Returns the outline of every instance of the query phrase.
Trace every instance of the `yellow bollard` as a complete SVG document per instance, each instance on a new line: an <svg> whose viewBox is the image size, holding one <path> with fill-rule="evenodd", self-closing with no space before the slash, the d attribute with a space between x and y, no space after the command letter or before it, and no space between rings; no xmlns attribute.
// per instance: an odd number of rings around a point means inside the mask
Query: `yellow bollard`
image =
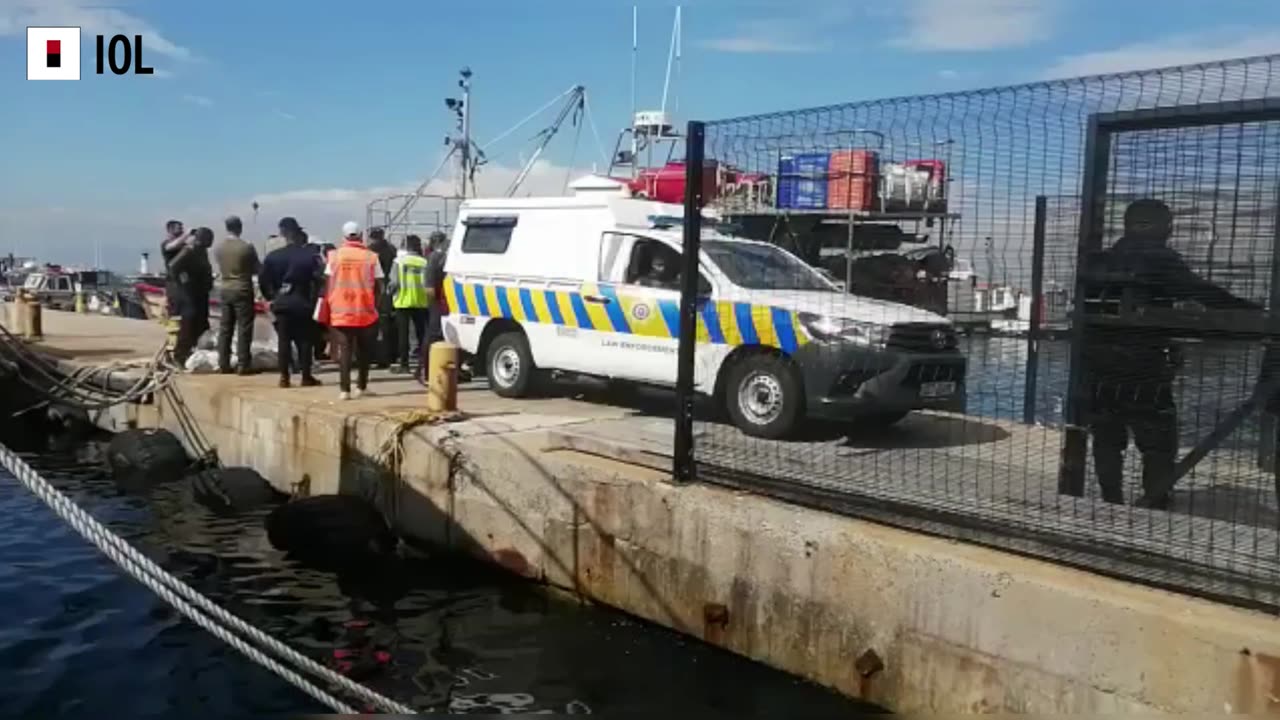
<svg viewBox="0 0 1280 720"><path fill-rule="evenodd" d="M432 412L440 412L457 411L457 375L459 350L457 346L448 342L440 341L430 345L427 369L427 411Z"/></svg>
<svg viewBox="0 0 1280 720"><path fill-rule="evenodd" d="M172 350L176 347L177 338L180 327L180 320L177 318L169 317L164 319L167 333L167 349Z"/></svg>
<svg viewBox="0 0 1280 720"><path fill-rule="evenodd" d="M77 291L75 294L75 313L83 314L87 312L85 298L83 292Z"/></svg>
<svg viewBox="0 0 1280 720"><path fill-rule="evenodd" d="M29 340L36 340L42 338L42 307L37 299L33 298L26 303L26 322L24 326L24 337Z"/></svg>
<svg viewBox="0 0 1280 720"><path fill-rule="evenodd" d="M21 294L16 294L7 305L8 309L8 315L6 319L7 328L14 336L23 337L26 333L24 326L26 313L25 306L25 301Z"/></svg>

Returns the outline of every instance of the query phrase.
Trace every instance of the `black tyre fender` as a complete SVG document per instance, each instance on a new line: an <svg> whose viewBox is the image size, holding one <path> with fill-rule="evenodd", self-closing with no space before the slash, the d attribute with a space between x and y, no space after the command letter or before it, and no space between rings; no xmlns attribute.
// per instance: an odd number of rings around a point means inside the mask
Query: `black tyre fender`
<svg viewBox="0 0 1280 720"><path fill-rule="evenodd" d="M207 469L190 476L193 494L197 501L217 513L232 513L250 510L283 500L283 495L279 493L259 473L249 468L233 467L219 469L215 468Z"/></svg>
<svg viewBox="0 0 1280 720"><path fill-rule="evenodd" d="M803 382L798 370L788 358L780 354L760 352L739 359L728 369L724 391L725 410L733 425L749 436L770 439L780 439L790 435L797 427L805 414L805 402ZM740 404L740 391L749 378L758 375L770 376L781 390L781 409L771 421L761 423L751 418Z"/></svg>
<svg viewBox="0 0 1280 720"><path fill-rule="evenodd" d="M267 536L273 547L305 560L310 560L325 564L344 564L368 557L388 554L394 551L398 541L376 506L363 498L346 495L328 495L293 500L273 510L266 520Z"/></svg>
<svg viewBox="0 0 1280 720"><path fill-rule="evenodd" d="M108 445L107 460L116 481L120 486L129 490L140 489L183 477L190 463L186 451L177 437L167 431L159 429L131 429L115 435Z"/></svg>
<svg viewBox="0 0 1280 720"><path fill-rule="evenodd" d="M489 345L485 360L485 369L490 389L496 394L503 397L516 398L526 397L531 393L538 370L534 363L527 338L522 331L506 331L494 338ZM507 349L513 350L519 358L519 370L517 376L509 385L503 386L494 371L494 363L502 352Z"/></svg>

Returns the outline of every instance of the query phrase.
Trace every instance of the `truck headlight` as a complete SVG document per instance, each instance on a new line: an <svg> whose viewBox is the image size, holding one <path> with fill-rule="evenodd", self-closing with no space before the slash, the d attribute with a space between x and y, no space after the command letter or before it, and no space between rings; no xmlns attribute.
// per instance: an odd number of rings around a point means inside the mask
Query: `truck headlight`
<svg viewBox="0 0 1280 720"><path fill-rule="evenodd" d="M832 317L809 313L799 313L799 320L808 333L817 340L830 342L843 341L871 347L882 347L887 343L891 327L886 325L856 321L844 318Z"/></svg>

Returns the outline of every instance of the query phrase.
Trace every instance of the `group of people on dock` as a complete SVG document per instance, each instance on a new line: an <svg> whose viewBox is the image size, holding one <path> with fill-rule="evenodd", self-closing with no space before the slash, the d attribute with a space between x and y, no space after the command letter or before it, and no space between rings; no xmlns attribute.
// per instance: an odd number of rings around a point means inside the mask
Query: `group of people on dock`
<svg viewBox="0 0 1280 720"><path fill-rule="evenodd" d="M200 336L208 330L210 300L216 290L221 312L217 341L218 371L225 374L253 375L251 346L261 294L276 330L281 387L291 387L293 372L298 372L301 386L320 386L312 371L315 362L328 359L327 349L331 347L339 368L340 400L365 394L371 366L409 374L412 346L417 357L441 336L441 317L445 310L442 292L445 234L433 232L425 246L419 235L407 235L399 251L388 241L382 228L369 228L367 241L357 222L345 222L338 245L310 236L293 217L282 217L261 261L254 244L242 238L243 223L233 215L225 220L226 236L215 245L213 231L205 226L188 232L181 221L169 220L161 249L166 271L166 291L169 316L179 320L172 355L180 366L190 357ZM355 388L350 381L353 366L356 371Z"/></svg>

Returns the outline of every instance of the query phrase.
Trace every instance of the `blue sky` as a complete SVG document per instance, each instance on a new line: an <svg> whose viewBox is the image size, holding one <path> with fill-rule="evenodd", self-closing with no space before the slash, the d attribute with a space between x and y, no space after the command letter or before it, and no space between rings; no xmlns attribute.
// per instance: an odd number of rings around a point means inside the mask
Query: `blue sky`
<svg viewBox="0 0 1280 720"><path fill-rule="evenodd" d="M182 0L0 0L0 89L7 101L0 117L4 168L0 172L0 249L57 261L89 260L96 241L110 265L131 266L138 250L157 243L158 222L171 215L213 226L228 209L247 213L251 199L263 202L262 231L284 213L325 227L357 212L379 190L410 186L437 163L449 122L442 103L463 64L475 70L476 137L483 143L576 82L585 85L604 144L610 148L629 111L631 3L608 0L474 0L470 2L302 0L193 2ZM705 119L891 95L912 94L1280 51L1280 4L1271 0L803 0L782 1L690 0L684 3L684 65L678 88L681 119ZM83 26L83 80L65 83L25 81L25 26L68 23ZM641 2L641 106L658 104L674 3ZM145 58L158 75L137 77L92 74L94 33L143 33ZM551 145L542 182L557 187L571 158L571 128ZM550 120L549 115L517 134L495 165L517 166L524 139ZM584 168L599 155L586 131L572 160Z"/></svg>

